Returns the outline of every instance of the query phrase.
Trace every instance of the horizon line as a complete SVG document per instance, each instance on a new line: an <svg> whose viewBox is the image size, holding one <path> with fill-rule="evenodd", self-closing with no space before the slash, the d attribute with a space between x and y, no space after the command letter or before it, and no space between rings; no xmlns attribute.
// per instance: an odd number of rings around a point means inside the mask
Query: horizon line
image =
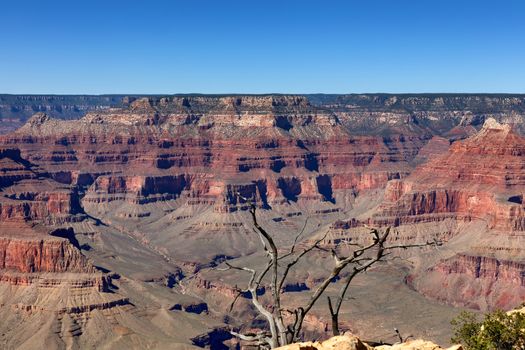
<svg viewBox="0 0 525 350"><path fill-rule="evenodd" d="M403 96L401 95L411 96L415 95L422 96L426 95L459 96L478 96L482 95L489 96L525 96L525 92L355 92L341 93L321 92L299 93L290 92L290 93L279 92L257 93L244 93L240 92L224 93L207 93L203 92L173 93L4 93L0 92L0 96L102 96L135 96L148 97L171 96L169 97L186 96L297 96L320 95L334 95L338 96L361 95L368 95Z"/></svg>

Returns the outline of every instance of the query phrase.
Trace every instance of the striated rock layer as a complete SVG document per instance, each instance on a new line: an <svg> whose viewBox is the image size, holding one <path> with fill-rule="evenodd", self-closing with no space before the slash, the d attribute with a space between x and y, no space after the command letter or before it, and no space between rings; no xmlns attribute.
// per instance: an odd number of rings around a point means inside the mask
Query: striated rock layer
<svg viewBox="0 0 525 350"><path fill-rule="evenodd" d="M508 125L499 124L493 119L488 119L478 133L465 140L454 142L446 154L434 158L418 167L406 179L390 181L386 188L383 201L378 207L371 221L405 227L453 220L464 228L457 228L450 238L455 235L457 239L452 239L443 252L435 258L425 260L420 271L409 278L412 286L423 294L452 304L481 309L502 308L511 308L525 301L525 287L522 280L525 269L525 254L520 238L525 230L523 196L525 189L525 177L522 172L525 167L525 139L520 136Z"/></svg>
<svg viewBox="0 0 525 350"><path fill-rule="evenodd" d="M475 309L483 309L492 308L505 309L512 305L521 305L525 299L525 261L514 261L499 259L492 257L457 254L456 256L440 261L436 265L432 266L415 278L411 277L410 282L413 287L423 294L442 301Z"/></svg>
<svg viewBox="0 0 525 350"><path fill-rule="evenodd" d="M126 218L144 219L131 233L144 239L143 231L160 232L147 238L151 243L185 259L191 255L202 262L212 258L209 254L201 256L206 246L220 249L215 254L238 255L254 249L255 245L243 239L235 238L238 242L233 248L226 238L209 242L205 226L233 226L232 234L250 234L242 224L246 216L226 216L222 214L246 211L249 202L256 201L261 208L271 209L274 220L285 220L290 211L298 213L321 203L313 215L333 216L351 207L354 199L360 192L384 187L389 180L403 178L408 174L419 151L433 135L428 130L417 126L398 129L385 136L354 136L341 122L336 114L313 105L303 96L254 96L208 97L129 98L127 108L90 112L77 122L54 119L43 113L36 114L16 132L0 137L0 144L16 149L29 162L43 168L51 179L68 187L72 191L69 208L65 203L58 209L76 215L74 201L81 198L83 210L105 222L117 223L126 231ZM189 243L181 245L177 236L189 234L204 241L199 251L191 251ZM212 207L214 215L201 219L191 219ZM169 220L179 221L179 227L166 227ZM11 210L24 219L23 208ZM227 235L227 231L220 231L216 234ZM299 220L289 219L291 225Z"/></svg>
<svg viewBox="0 0 525 350"><path fill-rule="evenodd" d="M412 161L432 135L419 127L385 135L353 136L333 112L314 106L302 96L236 96L232 97L184 97L127 99L124 108L110 108L88 113L78 121L55 119L44 113L37 113L17 131L0 137L0 216L2 220L0 239L0 315L11 307L18 311L8 319L0 344L9 349L34 342L29 322L39 323L55 348L114 344L124 348L138 339L144 347L221 336L218 332L204 330L224 324L221 312L210 312L207 303L193 297L198 294L181 286L172 292L178 281L229 259L254 252L260 244L251 232L247 210L253 201L261 208L262 220L274 229L286 227L278 240L285 242L292 237L287 233L299 229L308 215L319 223L330 220L349 208L359 193L381 188L390 180L402 178L409 173ZM208 282L211 293L236 290L230 284ZM15 335L7 328L22 323L24 335ZM50 310L54 321L48 325L39 315ZM181 318L187 326L179 327Z"/></svg>
<svg viewBox="0 0 525 350"><path fill-rule="evenodd" d="M439 238L447 242L442 248L399 252L409 262L394 262L407 268L406 286L398 277L406 295L414 295L407 285L426 296L446 303L482 309L507 306L524 298L521 276L525 256L521 236L525 228L523 210L525 140L510 128L489 119L477 134L478 119L450 114L446 122L429 115L375 109L364 124L353 124L363 111L349 111L343 100L326 109L327 101L315 105L302 96L184 96L157 98L129 98L122 101L125 107L91 111L79 120L61 120L37 112L17 131L0 137L0 287L5 289L0 315L11 306L20 311L9 325L26 324L26 315L52 310L55 320L47 329L48 334L62 334L52 342L62 347L88 344L92 336L100 346L117 342L121 348L138 341L144 348L191 340L200 346L228 339L221 327L262 327L258 318L247 324L241 320L242 314L255 316L246 297L239 301L242 309L232 318L226 309L245 280L237 275L219 276L213 268L229 259L242 266L260 263L260 242L252 230L248 207L255 202L259 220L282 248L288 248L299 231L304 241L330 230L324 245L344 249L369 239L367 225L397 227L390 240L407 244ZM322 279L326 262L314 254L284 285L285 294L305 298ZM311 334L321 335L329 329L319 309L311 314ZM11 333L0 345L19 346L18 338ZM407 99L388 102L406 108L419 102ZM439 100L431 102L439 113ZM370 125L369 134L359 128ZM519 105L519 100L510 100L511 106ZM181 318L188 329L180 329Z"/></svg>
<svg viewBox="0 0 525 350"><path fill-rule="evenodd" d="M429 214L448 214L462 217L466 219L486 219L490 228L496 229L521 231L525 229L523 225L523 192L525 188L525 176L521 173L525 163L525 140L512 131L508 125L501 125L489 118L480 132L464 141L459 141L453 144L448 153L434 159L419 167L406 179L389 183L385 193L385 203L380 211L380 215L395 217L415 216Z"/></svg>
<svg viewBox="0 0 525 350"><path fill-rule="evenodd" d="M423 250L424 254L399 252L401 256L411 257L416 269L406 278L408 285L428 297L456 306L464 306L477 309L512 308L525 301L525 287L523 283L525 252L523 248L524 214L523 194L525 190L523 170L525 166L525 139L510 126L499 123L489 117L481 130L466 139L453 142L446 153L432 154L423 148L419 155L427 159L404 178L390 180L381 194L381 198L368 196L358 197L349 217L334 221L330 226L327 243L333 246L359 241L366 237L366 226L394 226L395 230L390 239L398 243L408 244L438 239L446 244L436 250ZM436 142L443 143L435 138L426 145Z"/></svg>

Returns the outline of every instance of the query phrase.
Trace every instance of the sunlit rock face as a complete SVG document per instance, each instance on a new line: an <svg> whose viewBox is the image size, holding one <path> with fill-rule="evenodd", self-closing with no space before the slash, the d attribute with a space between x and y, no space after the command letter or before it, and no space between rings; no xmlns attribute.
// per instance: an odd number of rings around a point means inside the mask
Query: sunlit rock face
<svg viewBox="0 0 525 350"><path fill-rule="evenodd" d="M243 264L260 262L260 242L252 229L249 208L255 203L260 223L274 234L279 245L287 248L304 226L303 244L329 230L324 245L336 247L369 240L367 226L396 227L390 239L407 244L440 238L446 241L441 251L426 249L399 253L408 260L404 289L410 287L439 302L482 309L507 306L522 298L521 268L525 259L519 235L525 228L523 217L523 170L524 141L514 129L490 119L450 114L421 114L378 109L368 114L348 106L315 104L303 96L153 97L124 99L122 107L91 111L78 120L60 120L46 113L36 113L18 130L0 137L0 286L10 291L4 305L19 305L24 312L45 309L48 288L56 313L75 319L60 334L83 332L72 337L86 345L100 328L111 327L111 340L128 333L150 345L160 336L168 343L223 336L220 329L229 321L227 306L244 280L238 276L224 278L212 271L225 260L238 260ZM285 293L303 296L320 282L325 262L315 255L283 285ZM311 335L328 331L328 323L322 314L311 314ZM189 321L195 331L176 330L180 317ZM238 315L244 313L255 316L245 297ZM72 302L64 309L59 301L68 296ZM504 291L511 288L516 291L512 296ZM107 338L93 344L106 344Z"/></svg>
<svg viewBox="0 0 525 350"><path fill-rule="evenodd" d="M524 220L523 194L525 190L525 178L522 173L525 163L525 139L517 134L509 125L500 124L493 119L488 119L480 131L467 139L453 143L448 152L441 156L435 157L417 168L405 179L392 181L386 186L384 200L374 215L375 220L403 226L442 222L453 220L463 228L454 229L461 244L452 244L457 254L446 252L429 266L409 278L411 285L427 296L456 305L465 305L476 309L510 308L521 302L525 295L523 277L525 254L520 237L525 229ZM483 222L475 230L470 228L474 222Z"/></svg>
<svg viewBox="0 0 525 350"><path fill-rule="evenodd" d="M92 228L89 234L100 235L104 226L85 213L81 200L85 188L94 182L98 175L66 171L48 172L43 167L24 158L20 149L11 145L0 148L0 316L3 321L1 327L0 347L8 349L40 347L43 342L53 349L96 347L116 342L117 348L132 347L138 344L158 344L166 327L174 327L178 320L165 312L159 305L143 295L134 303L130 302L130 297L142 287L133 285L124 291L117 286L125 279L119 274L97 265L92 257L101 262L99 255L87 256L92 250L93 239L83 244L79 242L86 228ZM132 186L145 190L134 192L132 196L148 195L174 186L167 185L165 179L151 182L148 178L142 178ZM197 322L187 336L196 336L216 321ZM166 280L171 281L178 272L177 268L168 269L166 265L159 273L166 274ZM191 297L182 298L169 299L184 302L190 313L195 302ZM162 346L176 342L181 338L169 337L161 341ZM37 124L46 123L46 116L38 116ZM153 308L154 312L148 315L142 313L145 308ZM160 294L153 299L169 304ZM152 325L145 335L143 323ZM127 340L121 340L123 334L135 335ZM131 242L125 247L131 251L136 249ZM112 188L100 180L102 189ZM156 325L155 316L161 319L160 326ZM160 263L150 256L150 263ZM51 159L52 164L62 160ZM49 150L41 149L43 155Z"/></svg>
<svg viewBox="0 0 525 350"><path fill-rule="evenodd" d="M247 232L243 217L252 200L277 217L288 215L287 210L300 213L308 208L319 205L317 215L341 212L351 207L355 197L361 192L382 188L390 180L405 177L412 168L411 162L432 136L428 130L414 126L409 128L397 127L385 135L353 135L334 112L311 104L307 98L300 96L235 96L231 97L199 97L131 98L124 101L125 107L87 113L81 120L71 121L54 119L43 113L36 114L16 132L1 137L0 143L15 147L30 162L44 169L52 180L71 187L81 202L82 209L97 217L104 216L108 219L139 218L160 219L164 214L157 208L169 202L177 202L171 212L188 212L175 216L182 220L178 234L192 233L196 237L206 235L207 227L230 222L231 234ZM219 254L238 255L255 248L249 241L243 241L234 249L227 243ZM186 220L202 211L207 206L213 208L213 215L204 219ZM174 240L173 249L179 249ZM156 205L156 209L147 208Z"/></svg>
<svg viewBox="0 0 525 350"><path fill-rule="evenodd" d="M386 216L405 217L426 217L433 214L454 216L466 219L486 219L489 227L494 229L523 231L523 192L525 188L525 176L521 173L525 163L525 139L513 132L509 125L501 125L493 119L488 119L482 129L476 134L466 140L455 142L444 155L437 157L418 167L406 179L390 182L385 189L385 200L378 214Z"/></svg>

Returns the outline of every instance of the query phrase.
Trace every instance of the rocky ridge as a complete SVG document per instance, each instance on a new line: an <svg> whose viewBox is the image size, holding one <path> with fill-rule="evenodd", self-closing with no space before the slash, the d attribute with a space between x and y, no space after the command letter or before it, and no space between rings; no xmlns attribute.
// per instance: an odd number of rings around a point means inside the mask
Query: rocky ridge
<svg viewBox="0 0 525 350"><path fill-rule="evenodd" d="M306 98L314 105L335 113L344 125L355 133L365 134L387 132L395 125L412 124L428 127L438 134L446 132L455 127L463 128L471 126L481 126L486 118L492 116L502 122L516 124L519 130L523 130L524 104L524 95L500 94L356 94L345 95L314 94L296 97ZM43 112L61 119L76 119L91 111L98 111L115 107L128 106L141 96L105 95L96 96L52 95L0 95L0 133L12 131L23 124L29 117L38 112ZM269 100L283 97L283 95L251 95L247 96L237 95L176 95L172 96L149 96L148 98L157 108L169 106L173 109L175 104L180 109L189 107L198 113L209 112L217 109L219 99L223 102L221 108L239 109L240 100L256 99L253 108L259 108L256 104L265 99Z"/></svg>
<svg viewBox="0 0 525 350"><path fill-rule="evenodd" d="M62 120L37 112L17 131L0 137L0 212L3 228L0 243L1 286L15 286L4 305L32 312L50 309L41 298L42 287L54 291L52 305L60 325L71 324L76 342L89 341L91 322L104 329L111 322L111 340L123 333L151 345L158 336L167 341L209 343L225 336L221 326L259 327L259 320L246 325L227 315L227 306L242 278L236 275L213 275L213 268L226 260L249 264L258 262L259 243L252 233L247 210L252 202L256 203L260 220L285 248L303 226L305 241L330 229L326 244L335 247L366 238L367 225L396 227L393 239L407 244L437 238L447 241L442 251L422 250L408 257L411 265L402 265L408 272L404 294L414 293L407 286L441 302L481 309L504 307L523 298L521 277L524 258L520 243L523 229L522 187L523 139L514 129L488 118L478 133L478 119L458 121L457 115L438 126L415 114L406 119L406 111L394 112L374 111L384 119L371 120L370 133L362 135L347 112L313 103L301 96L179 96L160 98L128 98L123 101L124 107L92 111L79 120ZM301 298L318 283L324 261L313 255L306 268L288 281L286 293ZM321 314L314 314L308 335L330 330ZM176 319L183 319L194 328L186 332L174 331ZM241 301L243 315L254 315L248 300ZM155 321L145 334L137 335L146 323ZM77 293L65 307L60 298ZM105 344L109 339L97 338L97 344ZM60 337L52 343L66 344ZM15 322L25 322L21 313ZM103 321L95 314L105 312ZM433 310L444 310L432 303Z"/></svg>
<svg viewBox="0 0 525 350"><path fill-rule="evenodd" d="M51 118L45 114L37 114L16 132L2 137L0 142L6 145L15 145L28 160L45 168L51 178L63 184L76 187L82 197L82 207L97 216L104 211L105 220L142 217L156 218L147 207L170 201L177 201L175 212L187 210L197 212L211 206L216 214L204 223L197 223L193 220L179 220L181 232L204 232L207 226L233 225L231 233L247 231L238 217L232 223L224 223L222 213L244 212L248 207L245 203L254 199L263 209L322 203L321 213L339 213L359 192L384 186L388 180L404 177L409 171L411 162L428 140L428 134L417 135L411 132L384 137L374 136L354 136L345 129L334 114L311 104L304 97L296 96L239 97L178 97L156 100L149 98L130 100L128 108L89 113L79 121L65 121ZM224 255L240 254L240 250L225 247ZM188 214L172 214L181 219Z"/></svg>
<svg viewBox="0 0 525 350"><path fill-rule="evenodd" d="M426 295L448 303L479 309L511 308L523 301L524 293L522 278L524 271L523 263L525 256L520 242L524 229L524 221L522 194L525 189L522 174L525 158L525 139L519 135L508 125L503 125L492 119L487 119L482 129L474 135L464 140L453 143L448 152L419 166L404 179L390 181L386 187L383 200L365 223L397 226L401 236L419 236L409 233L427 228L427 238L432 231L448 241L445 251L435 255L437 260L427 257L419 272L409 277L408 281L412 287ZM345 224L340 222L338 236L363 224L358 220ZM439 232L440 228L448 225L448 230Z"/></svg>
<svg viewBox="0 0 525 350"><path fill-rule="evenodd" d="M416 340L411 340L403 343L399 343L392 345L385 345L371 346L357 337L351 334L344 334L346 335L336 336L322 342L308 342L296 343L277 348L281 350L297 350L306 349L329 350L398 350L459 350L464 349L459 344L445 349L429 341L425 341L420 339Z"/></svg>
<svg viewBox="0 0 525 350"><path fill-rule="evenodd" d="M163 314L162 307L157 306L158 314L136 316L137 313L144 313L144 304L137 305L129 300L136 292L121 284L126 282L119 275L99 266L87 255L90 249L89 245L81 244L77 238L81 228L91 221L82 209L76 187L58 182L39 166L26 160L17 148L0 148L0 316L3 320L0 330L0 347L7 349L34 348L43 344L54 349L75 348L113 343L115 348L126 348L137 345L133 338L149 327L148 336L139 336L143 344L175 344L181 342L181 338L167 336L160 328L174 327L176 317ZM196 328L187 334L196 335L207 328L199 322L189 322ZM163 319L161 327L153 326L155 317ZM186 306L195 302L189 298L184 298ZM144 326L143 321L152 325Z"/></svg>

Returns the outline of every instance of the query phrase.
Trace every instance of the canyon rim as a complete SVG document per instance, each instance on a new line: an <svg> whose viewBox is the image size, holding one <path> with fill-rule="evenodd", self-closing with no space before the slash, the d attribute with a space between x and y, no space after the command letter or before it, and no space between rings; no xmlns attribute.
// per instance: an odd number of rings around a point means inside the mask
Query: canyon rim
<svg viewBox="0 0 525 350"><path fill-rule="evenodd" d="M450 336L449 320L461 309L485 310L514 308L525 298L523 240L525 214L523 208L525 140L522 135L525 112L525 97L518 95L275 95L189 96L122 97L113 105L114 98L89 97L9 96L9 101L40 101L22 108L2 107L12 112L3 123L19 119L22 126L0 136L1 178L0 311L3 315L1 343L7 348L31 348L43 340L52 348L129 347L239 346L229 329L246 331L264 326L245 294L232 312L228 307L247 276L233 271L219 272L225 261L232 265L257 266L261 260L258 237L253 233L249 209L254 202L260 221L282 248L289 248L297 232L304 226L303 245L324 233L323 246L336 247L365 238L370 227L393 227L392 240L406 245L438 238L445 244L398 254L402 258L378 265L352 284L341 317L342 327L368 339L395 341L394 329L445 344ZM314 252L283 285L283 296L290 302L305 300L326 273L327 260ZM305 321L305 332L312 338L330 334L330 318L322 302ZM71 119L52 117L55 110L86 109L85 115ZM81 99L86 105L74 105Z"/></svg>

